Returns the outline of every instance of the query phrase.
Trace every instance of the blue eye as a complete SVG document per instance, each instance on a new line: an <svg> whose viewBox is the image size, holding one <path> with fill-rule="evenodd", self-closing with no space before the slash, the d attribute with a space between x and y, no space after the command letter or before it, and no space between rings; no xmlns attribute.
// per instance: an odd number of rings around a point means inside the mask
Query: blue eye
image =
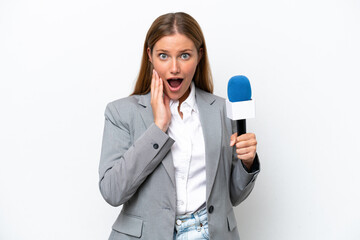
<svg viewBox="0 0 360 240"><path fill-rule="evenodd" d="M187 53L183 53L182 55L181 53L181 58L185 60L189 58L190 56L191 55Z"/></svg>
<svg viewBox="0 0 360 240"><path fill-rule="evenodd" d="M159 57L161 60L165 60L167 57L167 55L163 53L161 53L160 52Z"/></svg>

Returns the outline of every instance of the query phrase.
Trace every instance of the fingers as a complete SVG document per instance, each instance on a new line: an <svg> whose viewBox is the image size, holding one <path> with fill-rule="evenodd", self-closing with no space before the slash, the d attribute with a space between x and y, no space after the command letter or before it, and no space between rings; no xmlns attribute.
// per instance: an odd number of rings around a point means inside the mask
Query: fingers
<svg viewBox="0 0 360 240"><path fill-rule="evenodd" d="M153 113L154 118L154 122L159 128L165 132L166 132L167 129L171 120L170 101L169 97L163 93L163 81L155 70L153 70L153 72L151 84L151 105Z"/></svg>
<svg viewBox="0 0 360 240"><path fill-rule="evenodd" d="M255 152L256 150L256 146L249 146L251 147L243 148L238 148L236 149L236 153L239 155L244 155Z"/></svg>
<svg viewBox="0 0 360 240"><path fill-rule="evenodd" d="M246 148L252 146L256 146L257 144L257 140L255 139L249 139L251 140L247 140L243 141L245 140L238 142L240 141L237 141L236 146L236 148Z"/></svg>
<svg viewBox="0 0 360 240"><path fill-rule="evenodd" d="M255 134L251 133L245 133L247 134L243 134L237 137L236 142L236 147L239 148L246 148L252 146L256 146L257 144L257 142Z"/></svg>
<svg viewBox="0 0 360 240"><path fill-rule="evenodd" d="M237 137L237 141L245 141L251 139L256 139L256 137L254 133L246 133L244 134L243 134Z"/></svg>
<svg viewBox="0 0 360 240"><path fill-rule="evenodd" d="M231 136L231 139L230 146L236 146L236 152L237 156L239 159L252 162L255 157L256 152L257 142L255 134L251 133L249 133L243 134L239 136L238 137L236 133ZM234 141L234 137L235 139L235 144Z"/></svg>
<svg viewBox="0 0 360 240"><path fill-rule="evenodd" d="M155 85L155 74L153 69L153 71L151 83L151 99L154 99Z"/></svg>
<svg viewBox="0 0 360 240"><path fill-rule="evenodd" d="M236 147L239 148L245 148L253 145L257 145L257 142L255 134L251 133L242 134L238 138L237 133L234 133L230 138L230 146L234 146L236 142Z"/></svg>
<svg viewBox="0 0 360 240"><path fill-rule="evenodd" d="M243 161L243 162L247 167L249 169L253 163L253 162L255 158L255 154L257 153L250 152L250 153L239 155L237 155L237 158Z"/></svg>
<svg viewBox="0 0 360 240"><path fill-rule="evenodd" d="M236 144L237 133L235 133L231 135L230 141L230 145L231 147L234 146L235 142Z"/></svg>
<svg viewBox="0 0 360 240"><path fill-rule="evenodd" d="M164 95L164 103L167 109L170 109L170 99L165 93Z"/></svg>
<svg viewBox="0 0 360 240"><path fill-rule="evenodd" d="M156 72L157 77L158 89L158 98L159 96L162 103L164 101L162 101L163 99L163 82L162 80Z"/></svg>
<svg viewBox="0 0 360 240"><path fill-rule="evenodd" d="M161 79L156 71L153 69L152 79L151 84L151 97L152 101L157 103L161 102L162 98L163 94L162 84ZM160 96L161 98L159 98Z"/></svg>

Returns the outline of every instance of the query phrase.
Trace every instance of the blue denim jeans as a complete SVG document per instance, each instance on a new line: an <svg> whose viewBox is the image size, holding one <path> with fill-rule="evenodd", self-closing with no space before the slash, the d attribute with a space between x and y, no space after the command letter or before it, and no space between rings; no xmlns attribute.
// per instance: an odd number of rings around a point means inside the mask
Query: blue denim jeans
<svg viewBox="0 0 360 240"><path fill-rule="evenodd" d="M175 226L174 236L173 240L208 240L209 238L207 212L206 208L203 208L192 214L190 214L179 216L176 217Z"/></svg>

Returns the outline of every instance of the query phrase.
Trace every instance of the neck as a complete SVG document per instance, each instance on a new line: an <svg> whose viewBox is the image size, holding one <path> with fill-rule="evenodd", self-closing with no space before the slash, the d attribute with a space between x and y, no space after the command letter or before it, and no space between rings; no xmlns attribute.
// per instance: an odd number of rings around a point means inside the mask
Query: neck
<svg viewBox="0 0 360 240"><path fill-rule="evenodd" d="M183 115L181 111L180 112L180 107L183 101L184 102L186 100L190 93L190 86L187 91L186 91L182 97L180 97L178 101L179 101L178 108L178 112L181 118L182 119L183 119Z"/></svg>

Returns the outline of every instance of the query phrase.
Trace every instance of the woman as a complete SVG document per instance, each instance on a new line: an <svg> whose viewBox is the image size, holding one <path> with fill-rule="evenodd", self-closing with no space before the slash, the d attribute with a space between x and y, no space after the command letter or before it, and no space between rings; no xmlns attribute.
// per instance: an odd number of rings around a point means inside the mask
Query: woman
<svg viewBox="0 0 360 240"><path fill-rule="evenodd" d="M168 240L173 239L211 239L218 240L239 239L236 221L232 207L237 205L247 197L253 188L255 179L259 171L259 164L256 152L256 136L250 133L237 136L233 122L226 117L224 99L212 94L213 87L205 42L200 26L190 15L183 13L170 13L161 16L154 21L147 34L144 45L142 62L140 71L133 94L126 98L109 103L105 112L105 124L99 173L100 177L100 190L105 200L113 206L124 206L113 226L110 238L115 240L130 239Z"/></svg>

